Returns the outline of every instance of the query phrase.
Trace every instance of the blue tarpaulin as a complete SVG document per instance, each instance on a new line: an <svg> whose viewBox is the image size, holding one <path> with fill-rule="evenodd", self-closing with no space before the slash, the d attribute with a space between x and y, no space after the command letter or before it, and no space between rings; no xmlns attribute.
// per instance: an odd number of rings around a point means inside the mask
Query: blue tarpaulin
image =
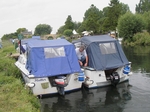
<svg viewBox="0 0 150 112"><path fill-rule="evenodd" d="M40 36L32 36L32 39L40 39Z"/></svg>
<svg viewBox="0 0 150 112"><path fill-rule="evenodd" d="M81 38L81 39L74 41L73 40L74 45L75 43L79 43L85 45L89 60L88 66L97 70L105 70L117 68L123 66L127 64L129 64L129 62L126 57L122 49L122 48L117 39L115 39L108 35L97 35L95 36L86 36Z"/></svg>
<svg viewBox="0 0 150 112"><path fill-rule="evenodd" d="M69 74L79 72L81 72L81 68L80 68L76 54L74 45L66 40L64 39L59 39L55 40L34 40L27 42L27 62L26 67L28 71L36 77L43 77L52 76L56 76L64 74Z"/></svg>

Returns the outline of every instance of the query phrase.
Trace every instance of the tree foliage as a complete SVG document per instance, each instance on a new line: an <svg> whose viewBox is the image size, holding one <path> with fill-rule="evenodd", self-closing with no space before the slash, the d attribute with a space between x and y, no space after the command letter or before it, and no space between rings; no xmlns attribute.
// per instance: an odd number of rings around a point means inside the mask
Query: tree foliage
<svg viewBox="0 0 150 112"><path fill-rule="evenodd" d="M108 18L109 12L109 7L107 6L108 7L104 7L102 11L99 11L103 14L102 15L98 22L99 22L100 26L99 27L100 34L101 32L102 34L109 31L109 25L110 27Z"/></svg>
<svg viewBox="0 0 150 112"><path fill-rule="evenodd" d="M106 7L103 9L104 17L105 18L101 19L101 23L103 23L102 26L103 24L102 28L103 32L114 31L116 31L116 28L118 24L118 20L120 17L122 15L129 11L130 11L129 8L130 7L126 4L118 2L120 1L118 0L110 0L110 3L108 7Z"/></svg>
<svg viewBox="0 0 150 112"><path fill-rule="evenodd" d="M77 31L79 32L77 33L80 33L86 30L85 22L83 21L81 25L80 26Z"/></svg>
<svg viewBox="0 0 150 112"><path fill-rule="evenodd" d="M118 27L119 35L122 37L124 37L124 40L132 41L132 38L134 35L135 34L138 32L140 32L144 29L145 23L141 16L137 14L136 15L129 12L127 13L121 17L120 18L118 22Z"/></svg>
<svg viewBox="0 0 150 112"><path fill-rule="evenodd" d="M27 29L25 28L19 28L19 30L18 28L16 32L19 34L25 31L27 31Z"/></svg>
<svg viewBox="0 0 150 112"><path fill-rule="evenodd" d="M150 45L150 34L147 32L141 32L143 33L138 33L133 36L133 41L132 42L136 45L145 45L143 46L148 45Z"/></svg>
<svg viewBox="0 0 150 112"><path fill-rule="evenodd" d="M18 34L19 34L27 30L26 28L18 28L16 31L16 32L8 34L4 34L2 37L2 40L13 39L17 39L18 38Z"/></svg>
<svg viewBox="0 0 150 112"><path fill-rule="evenodd" d="M2 36L2 40L5 40L14 39L18 38L18 34L16 32L14 33L6 34Z"/></svg>
<svg viewBox="0 0 150 112"><path fill-rule="evenodd" d="M123 15L127 12L130 12L129 6L127 4L121 3L120 2L121 8L121 15Z"/></svg>
<svg viewBox="0 0 150 112"><path fill-rule="evenodd" d="M74 25L74 30L78 32L78 30L82 23L80 22L76 22L75 20Z"/></svg>
<svg viewBox="0 0 150 112"><path fill-rule="evenodd" d="M70 29L73 30L74 28L74 23L73 23L71 15L68 15L68 16L65 22L65 31L66 29Z"/></svg>
<svg viewBox="0 0 150 112"><path fill-rule="evenodd" d="M70 31L71 30L72 31L79 26L78 25L77 23L72 21L72 19L71 15L68 15L68 16L65 22L65 25L62 26L58 29L57 34L64 34L65 32L65 35L67 31L68 33L68 29Z"/></svg>
<svg viewBox="0 0 150 112"><path fill-rule="evenodd" d="M73 33L71 29L66 29L68 30L65 30L63 34L66 36L70 37Z"/></svg>
<svg viewBox="0 0 150 112"><path fill-rule="evenodd" d="M84 14L83 21L81 23L73 22L71 16L68 16L67 18L64 26L59 28L58 31L58 33L62 33L64 31L68 29L74 29L79 33L80 33L86 30L87 31L93 31L94 34L98 34L110 32L108 31L112 30L116 30L117 25L118 21L118 18L122 15L129 11L129 9L128 5L121 3L120 4L118 0L111 0L110 6L106 7L103 8L103 10L99 10L97 7L92 4L89 9L86 10Z"/></svg>
<svg viewBox="0 0 150 112"><path fill-rule="evenodd" d="M62 26L58 29L57 34L63 34L63 33L65 30L65 26L64 25Z"/></svg>
<svg viewBox="0 0 150 112"><path fill-rule="evenodd" d="M146 29L150 34L150 11L146 12L144 12L144 14L142 16L144 19L146 23Z"/></svg>
<svg viewBox="0 0 150 112"><path fill-rule="evenodd" d="M41 35L39 36L43 35L50 34L52 30L52 27L50 25L44 24L40 24L36 26L34 33L34 35Z"/></svg>
<svg viewBox="0 0 150 112"><path fill-rule="evenodd" d="M100 12L98 8L92 4L90 8L87 10L86 11L84 15L84 21L82 27L85 27L81 29L86 29L88 31L92 31L96 34L97 33L99 33L99 23L98 22L100 18Z"/></svg>
<svg viewBox="0 0 150 112"><path fill-rule="evenodd" d="M142 13L150 11L150 0L139 0L141 1L137 4L136 5L136 12L139 13L144 14Z"/></svg>
<svg viewBox="0 0 150 112"><path fill-rule="evenodd" d="M106 24L109 24L107 25L109 28L109 30L116 30L117 25L119 17L120 17L122 9L121 5L118 0L110 0L109 8L108 13L108 18L106 19L108 19Z"/></svg>
<svg viewBox="0 0 150 112"><path fill-rule="evenodd" d="M106 7L104 7L102 11L103 15L103 17L108 17L109 13L108 15L109 7L108 6Z"/></svg>

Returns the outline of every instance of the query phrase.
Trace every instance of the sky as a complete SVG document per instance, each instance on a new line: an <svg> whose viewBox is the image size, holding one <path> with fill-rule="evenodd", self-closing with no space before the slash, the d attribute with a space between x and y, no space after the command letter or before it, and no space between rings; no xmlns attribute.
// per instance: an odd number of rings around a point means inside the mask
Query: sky
<svg viewBox="0 0 150 112"><path fill-rule="evenodd" d="M17 29L20 28L25 28L29 30L27 31L32 31L33 34L34 32L34 30L37 25L42 24L47 24L51 26L52 27L52 31L51 34L52 34L56 33L59 27L64 25L65 22L69 14L70 15L71 15L73 21L80 22L84 21L83 20L84 14L90 7L92 3L93 4L100 10L101 10L105 7L109 6L110 0L0 0L0 39L4 34L8 34L16 32ZM128 4L129 7L132 12L135 13L135 8L137 3L138 4L140 0L118 0L121 2L125 4Z"/></svg>

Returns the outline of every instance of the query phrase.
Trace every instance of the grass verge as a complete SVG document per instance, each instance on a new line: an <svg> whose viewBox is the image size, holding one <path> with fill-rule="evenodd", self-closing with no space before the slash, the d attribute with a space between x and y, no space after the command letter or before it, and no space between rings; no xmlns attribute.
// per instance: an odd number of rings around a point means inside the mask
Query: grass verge
<svg viewBox="0 0 150 112"><path fill-rule="evenodd" d="M29 91L25 89L24 85L22 82L21 72L20 72L14 64L15 63L15 59L12 58L8 55L11 53L15 53L14 45L9 41L3 41L2 46L3 44L3 48L1 49L0 50L0 106L1 104L0 112L40 112L40 104L38 99L34 95L29 93Z"/></svg>

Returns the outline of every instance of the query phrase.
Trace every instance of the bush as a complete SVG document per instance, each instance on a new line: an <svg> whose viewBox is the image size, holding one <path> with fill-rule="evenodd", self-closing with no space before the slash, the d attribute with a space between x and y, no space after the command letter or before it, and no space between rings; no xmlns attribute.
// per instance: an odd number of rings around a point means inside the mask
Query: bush
<svg viewBox="0 0 150 112"><path fill-rule="evenodd" d="M36 26L34 33L34 35L41 35L39 36L43 35L46 35L51 33L52 29L52 27L50 25L46 24L40 24Z"/></svg>
<svg viewBox="0 0 150 112"><path fill-rule="evenodd" d="M142 32L143 28L144 30L145 24L145 23L141 15L135 14L137 15L127 12L129 13L127 13L121 17L119 19L118 24L117 28L118 26L119 36L120 36L124 38L124 40L128 40L128 42L132 42L133 41L132 38L134 35L135 34L139 32Z"/></svg>
<svg viewBox="0 0 150 112"><path fill-rule="evenodd" d="M142 15L144 19L146 22L146 29L150 34L150 18L149 20L150 16L150 11L146 12L145 11L143 15Z"/></svg>
<svg viewBox="0 0 150 112"><path fill-rule="evenodd" d="M150 45L150 34L148 32L144 32L142 33L138 33L133 36L133 42L137 45Z"/></svg>
<svg viewBox="0 0 150 112"><path fill-rule="evenodd" d="M72 30L68 29L66 30L65 30L63 34L66 36L70 37L73 33Z"/></svg>

